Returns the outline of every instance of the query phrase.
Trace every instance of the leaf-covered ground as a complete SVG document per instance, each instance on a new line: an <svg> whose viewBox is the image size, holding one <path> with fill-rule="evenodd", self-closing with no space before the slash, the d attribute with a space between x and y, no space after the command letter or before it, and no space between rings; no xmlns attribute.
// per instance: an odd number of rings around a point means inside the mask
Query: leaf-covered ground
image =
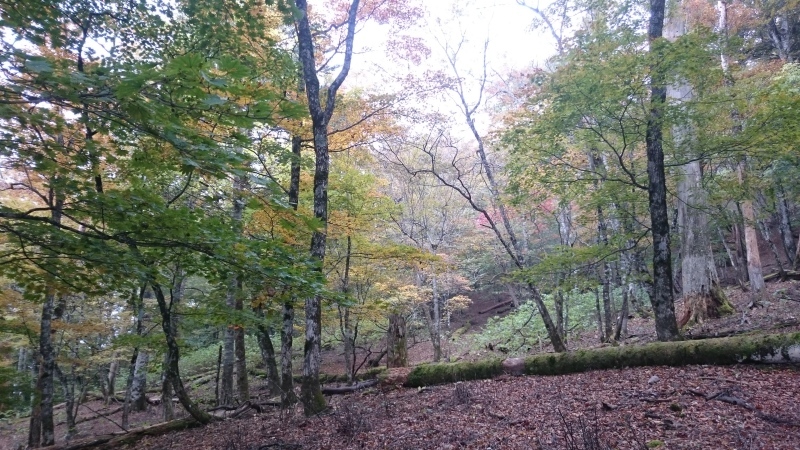
<svg viewBox="0 0 800 450"><path fill-rule="evenodd" d="M616 449L652 448L679 449L797 449L800 445L800 372L795 368L720 367L693 366L681 368L646 368L594 372L555 377L504 378L437 386L421 390L409 389L376 390L332 398L332 413L306 419L298 409L287 412L275 411L155 438L147 438L136 445L136 449L267 449L278 448L311 449L557 449L568 448L568 438L576 439L585 448L582 444L584 436L597 436L600 443ZM739 406L720 399L743 403Z"/></svg>
<svg viewBox="0 0 800 450"><path fill-rule="evenodd" d="M188 450L199 449L252 450L259 449L355 449L359 448L422 449L472 448L479 449L648 448L691 449L800 449L800 367L739 367L690 366L681 368L640 368L549 377L504 378L430 387L424 390L385 388L330 398L331 414L306 419L299 408L286 411L271 408L260 414L141 441L131 448ZM785 332L800 330L800 282L767 283L767 292L760 308L748 309L749 296L734 288L727 291L737 313L694 327L689 333L709 335L756 331ZM79 419L94 419L79 423L77 440L119 431L119 404L106 408L97 400L81 405ZM27 418L0 423L0 450L23 449L27 434ZM652 320L637 318L629 322L629 338L621 345L634 345L655 340ZM451 356L455 359L476 359L502 355L450 342ZM160 406L148 406L148 411L132 414L132 427L158 423L161 419ZM322 370L332 373L342 370L341 352L331 351L326 353ZM571 348L598 347L598 336L590 331L571 341ZM430 346L423 343L412 346L410 354L413 363L431 360ZM57 409L57 442L64 443L63 411ZM193 396L214 398L211 384L205 384ZM584 436L607 446L584 447ZM261 383L255 378L251 386L257 394ZM476 309L485 309L492 300L488 299ZM177 416L186 415L176 404ZM577 446L570 447L570 439L576 440Z"/></svg>

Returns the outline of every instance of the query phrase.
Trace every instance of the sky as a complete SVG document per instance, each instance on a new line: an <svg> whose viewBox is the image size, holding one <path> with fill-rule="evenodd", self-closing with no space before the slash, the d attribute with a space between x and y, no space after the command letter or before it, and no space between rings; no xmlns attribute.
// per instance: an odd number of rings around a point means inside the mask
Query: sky
<svg viewBox="0 0 800 450"><path fill-rule="evenodd" d="M425 70L441 69L452 75L443 48L457 45L465 37L457 61L458 70L467 87L468 100L477 99L477 78L482 74L484 45L488 38L487 58L489 85L512 71L544 66L547 59L555 53L555 43L549 35L537 30L530 30L535 13L511 0L418 0L427 13L425 19L420 21L408 32L422 39L431 50L431 55L418 66L393 60L386 57L385 43L387 39L387 26L367 25L356 35L354 56L351 71L342 89L362 89L372 92L397 92L398 86L392 86L387 80L393 76L405 73L423 74ZM427 98L424 107L437 110L456 118L460 115L455 98L444 96L438 99ZM468 139L471 135L462 120L455 120L456 124L451 133ZM481 131L489 131L489 116L479 112L477 119Z"/></svg>
<svg viewBox="0 0 800 450"><path fill-rule="evenodd" d="M515 69L521 70L533 66L543 66L547 58L554 54L555 44L549 36L539 31L529 29L534 14L512 0L448 0L430 1L420 0L427 13L426 20L419 23L411 32L425 40L432 53L431 57L422 63L421 68L443 67L445 63L441 48L443 44L456 45L463 34L466 39L460 55L459 65L466 71L480 72L484 42L489 39L487 59L491 69L500 73ZM376 64L386 69L387 61L381 43L385 41L386 27L368 26L356 38L356 52L360 53L354 57L350 83L362 86L382 82L373 78ZM405 67L393 67L398 71L416 69Z"/></svg>

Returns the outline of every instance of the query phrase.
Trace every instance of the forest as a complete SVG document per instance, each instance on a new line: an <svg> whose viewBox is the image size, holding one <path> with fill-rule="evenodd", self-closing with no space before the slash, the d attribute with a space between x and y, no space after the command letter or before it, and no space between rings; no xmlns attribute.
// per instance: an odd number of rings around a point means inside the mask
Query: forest
<svg viewBox="0 0 800 450"><path fill-rule="evenodd" d="M773 400L768 391L800 396L796 364L767 370L731 363L800 362L800 70L800 3L796 0L479 0L432 3L419 0L0 0L0 433L12 436L3 448L300 448L792 448L800 437L800 413ZM501 4L530 24L510 55L541 48L542 59L503 66L494 57L499 39L471 21ZM720 412L686 417L697 398L751 422L702 442L677 421L689 417L714 432ZM416 424L426 415L489 427L433 436ZM514 415L520 398L563 407ZM645 426L624 412L634 396L637 404L664 408L638 411ZM200 432L175 439L174 431L202 425ZM385 438L377 423L404 430ZM625 397L625 383L640 384L642 391ZM262 419L259 437L243 423ZM755 389L748 400L733 381Z"/></svg>

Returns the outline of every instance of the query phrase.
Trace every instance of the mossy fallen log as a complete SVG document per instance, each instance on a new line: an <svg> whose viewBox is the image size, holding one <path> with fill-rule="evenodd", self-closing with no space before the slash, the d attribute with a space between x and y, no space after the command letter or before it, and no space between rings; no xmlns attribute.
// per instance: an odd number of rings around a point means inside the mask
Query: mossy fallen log
<svg viewBox="0 0 800 450"><path fill-rule="evenodd" d="M670 342L660 342L639 346L625 346L580 350L565 353L536 355L524 359L524 375L557 375L595 370L647 366L678 366L696 364L727 365L742 363L800 363L800 333L788 333L756 336L751 335L701 340ZM412 369L404 385L411 387L490 378L503 374L502 359L490 359L485 361L438 364L423 364Z"/></svg>

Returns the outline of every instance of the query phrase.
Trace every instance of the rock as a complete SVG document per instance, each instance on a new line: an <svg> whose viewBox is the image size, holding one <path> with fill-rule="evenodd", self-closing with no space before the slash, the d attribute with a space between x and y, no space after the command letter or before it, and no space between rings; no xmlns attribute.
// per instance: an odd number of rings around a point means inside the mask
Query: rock
<svg viewBox="0 0 800 450"><path fill-rule="evenodd" d="M524 359L520 358L506 358L502 363L502 367L505 373L515 376L519 376L524 375L525 371L525 363Z"/></svg>
<svg viewBox="0 0 800 450"><path fill-rule="evenodd" d="M652 385L660 381L660 379L658 376L654 375L648 380L648 384Z"/></svg>

